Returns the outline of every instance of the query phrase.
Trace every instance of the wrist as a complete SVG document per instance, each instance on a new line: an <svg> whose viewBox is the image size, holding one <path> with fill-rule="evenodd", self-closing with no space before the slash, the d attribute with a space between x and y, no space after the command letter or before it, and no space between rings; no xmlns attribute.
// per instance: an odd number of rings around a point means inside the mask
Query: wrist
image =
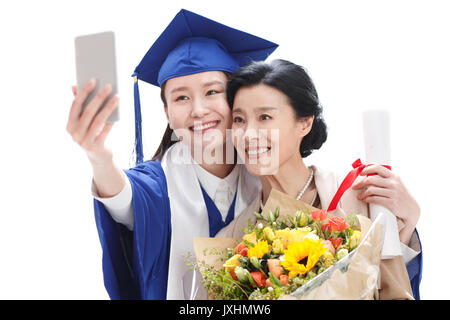
<svg viewBox="0 0 450 320"><path fill-rule="evenodd" d="M97 189L99 197L104 198L108 198L112 197L116 195L124 188L125 182L126 177L124 172L118 168L112 159L111 160L99 162L91 161L92 166L93 170L93 181Z"/></svg>
<svg viewBox="0 0 450 320"><path fill-rule="evenodd" d="M94 170L95 171L100 169L101 170L110 169L114 167L113 154L112 156L112 153L107 155L100 158L91 156L88 153L88 158Z"/></svg>
<svg viewBox="0 0 450 320"><path fill-rule="evenodd" d="M408 246L410 242L412 235L415 229L415 226L407 225L400 231L399 236L401 242Z"/></svg>

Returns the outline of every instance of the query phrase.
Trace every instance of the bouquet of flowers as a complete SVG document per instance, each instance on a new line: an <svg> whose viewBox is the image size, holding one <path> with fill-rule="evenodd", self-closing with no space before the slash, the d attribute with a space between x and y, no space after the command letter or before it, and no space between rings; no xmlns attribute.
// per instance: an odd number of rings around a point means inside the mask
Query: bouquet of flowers
<svg viewBox="0 0 450 320"><path fill-rule="evenodd" d="M211 299L269 299L290 298L325 299L362 298L361 294L370 298L376 287L381 246L379 229L373 228L369 219L352 214L345 217L332 216L328 212L303 205L294 212L286 212L287 202L292 204L292 200L282 193L275 191L270 197L262 213L254 213L257 218L257 224L249 223L242 239L198 238L193 242L197 257L195 265L203 276L203 284ZM357 255L363 235L366 248ZM353 261L356 269L348 267Z"/></svg>

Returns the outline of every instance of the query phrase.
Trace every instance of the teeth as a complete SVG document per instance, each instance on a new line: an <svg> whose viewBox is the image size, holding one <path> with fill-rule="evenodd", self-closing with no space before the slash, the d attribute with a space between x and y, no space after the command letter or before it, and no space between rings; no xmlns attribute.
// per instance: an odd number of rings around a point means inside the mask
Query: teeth
<svg viewBox="0 0 450 320"><path fill-rule="evenodd" d="M270 149L266 147L266 148L253 149L249 149L248 152L249 155L255 155L267 152Z"/></svg>
<svg viewBox="0 0 450 320"><path fill-rule="evenodd" d="M214 122L213 122L203 125L198 125L194 126L193 130L195 131L199 131L207 129L216 125L217 123L217 121Z"/></svg>

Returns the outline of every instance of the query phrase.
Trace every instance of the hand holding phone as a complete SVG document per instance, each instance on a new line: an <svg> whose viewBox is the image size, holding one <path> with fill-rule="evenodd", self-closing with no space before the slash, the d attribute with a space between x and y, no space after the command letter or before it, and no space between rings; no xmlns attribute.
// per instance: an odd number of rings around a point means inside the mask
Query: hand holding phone
<svg viewBox="0 0 450 320"><path fill-rule="evenodd" d="M115 92L117 93L113 33L101 34L77 37L75 41L77 61L77 86L72 88L75 97L72 104L66 129L78 145L86 152L89 159L94 166L110 167L112 162L112 152L106 148L104 142L114 123L118 118L118 107L119 99Z"/></svg>

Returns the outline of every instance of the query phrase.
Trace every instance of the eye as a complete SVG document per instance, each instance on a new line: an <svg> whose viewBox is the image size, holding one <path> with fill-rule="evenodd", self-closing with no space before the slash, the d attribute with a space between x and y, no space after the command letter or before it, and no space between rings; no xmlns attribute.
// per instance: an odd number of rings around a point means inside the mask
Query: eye
<svg viewBox="0 0 450 320"><path fill-rule="evenodd" d="M188 100L189 98L187 96L183 95L179 96L175 99L175 101L179 101Z"/></svg>
<svg viewBox="0 0 450 320"><path fill-rule="evenodd" d="M260 120L263 120L261 121L272 119L272 117L266 114L264 114L260 116Z"/></svg>
<svg viewBox="0 0 450 320"><path fill-rule="evenodd" d="M242 123L244 121L242 117L237 116L233 118L233 122L236 123Z"/></svg>
<svg viewBox="0 0 450 320"><path fill-rule="evenodd" d="M221 92L217 91L219 90L212 89L208 91L207 91L206 95L209 96L209 95L213 95Z"/></svg>

